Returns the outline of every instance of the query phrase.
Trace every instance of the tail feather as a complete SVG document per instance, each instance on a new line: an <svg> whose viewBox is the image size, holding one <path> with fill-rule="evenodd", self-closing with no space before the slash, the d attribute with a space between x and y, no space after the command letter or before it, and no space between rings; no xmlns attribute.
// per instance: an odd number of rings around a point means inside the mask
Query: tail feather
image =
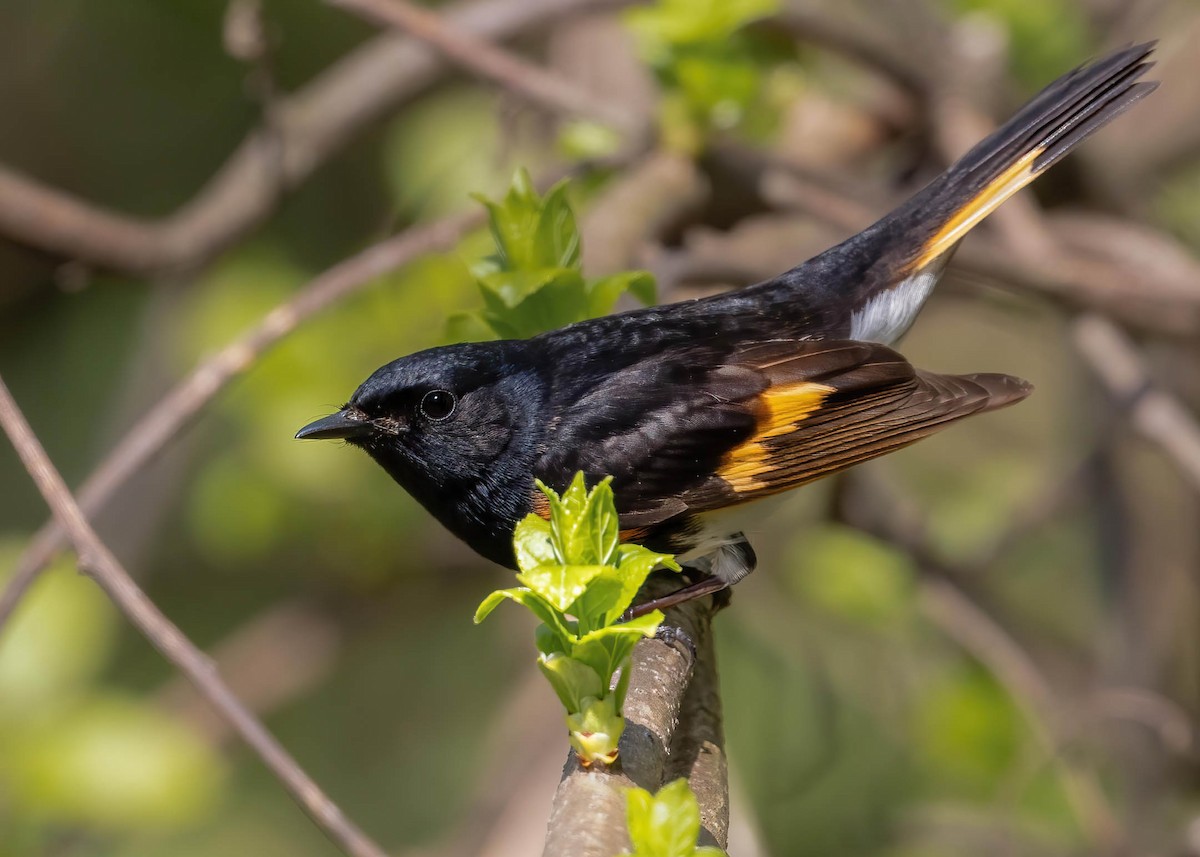
<svg viewBox="0 0 1200 857"><path fill-rule="evenodd" d="M1069 73L1048 86L1008 122L965 155L961 160L893 215L901 223L929 233L919 241L907 270L916 271L949 251L974 226L1089 136L1156 88L1156 82L1136 82L1154 64L1145 60L1153 49L1154 42L1129 47Z"/></svg>
<svg viewBox="0 0 1200 857"><path fill-rule="evenodd" d="M1100 108L1109 95L1127 90L1131 83L1154 65L1146 60L1155 45L1153 41L1120 50L1068 72L1044 88L1007 122L964 155L947 173L947 177L985 169L990 162L1000 168L1034 148L1044 145L1066 131L1083 116Z"/></svg>
<svg viewBox="0 0 1200 857"><path fill-rule="evenodd" d="M1156 88L1157 83L1138 81L1153 64L1147 60L1155 44L1151 42L1126 48L1071 71L1046 87L1014 116L903 205L857 235L757 288L777 292L780 303L795 307L799 289L808 318L818 319L824 335L891 344L905 333L931 293L955 246L974 226L1089 136Z"/></svg>

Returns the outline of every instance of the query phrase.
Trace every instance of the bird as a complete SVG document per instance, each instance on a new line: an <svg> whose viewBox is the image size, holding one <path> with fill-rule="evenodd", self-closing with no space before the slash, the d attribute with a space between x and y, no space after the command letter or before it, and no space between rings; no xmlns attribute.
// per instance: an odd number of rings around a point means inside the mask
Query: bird
<svg viewBox="0 0 1200 857"><path fill-rule="evenodd" d="M927 437L966 417L1015 404L1031 392L1028 382L1003 374L941 374L917 369L891 346L910 328L965 233L1087 138L1156 88L1157 82L1143 81L1154 42L1125 47L1075 69L1050 84L1012 117L916 194L865 230L776 277L736 291L580 321L530 338L456 344L429 349L390 362L369 375L341 410L301 428L299 439L340 439L363 450L450 531L486 559L514 569L512 538L515 525L530 513L549 517L549 506L536 481L562 491L580 470L591 484L610 476L623 540L673 555L696 575L678 590L641 607L662 608L728 588L755 569L756 556L745 534L786 492Z"/></svg>

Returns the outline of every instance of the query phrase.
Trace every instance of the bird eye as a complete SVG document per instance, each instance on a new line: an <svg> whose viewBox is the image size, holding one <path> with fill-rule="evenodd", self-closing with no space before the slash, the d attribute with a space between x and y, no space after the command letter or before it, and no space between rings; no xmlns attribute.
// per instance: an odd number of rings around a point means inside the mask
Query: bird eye
<svg viewBox="0 0 1200 857"><path fill-rule="evenodd" d="M434 390L425 394L420 403L420 410L423 416L433 421L440 421L449 417L455 409L456 400L453 394L444 390Z"/></svg>

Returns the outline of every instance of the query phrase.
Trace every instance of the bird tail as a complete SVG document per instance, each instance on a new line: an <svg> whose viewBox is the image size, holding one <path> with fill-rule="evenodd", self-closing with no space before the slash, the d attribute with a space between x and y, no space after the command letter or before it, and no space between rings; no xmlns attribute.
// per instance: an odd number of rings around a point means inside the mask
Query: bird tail
<svg viewBox="0 0 1200 857"><path fill-rule="evenodd" d="M1137 82L1154 63L1146 61L1155 43L1149 42L1124 49L1071 71L1049 85L1005 124L973 148L952 167L888 219L895 218L902 227L928 233L913 235L915 250L909 270L920 269L950 251L966 233L1010 197L1038 177L1074 147L1156 88L1158 82Z"/></svg>
<svg viewBox="0 0 1200 857"><path fill-rule="evenodd" d="M831 334L891 344L907 330L930 293L956 244L976 225L1090 135L1158 87L1156 82L1137 81L1152 64L1148 60L1154 41L1120 50L1069 72L1045 88L1019 112L908 201L859 234L779 277L770 286L804 289Z"/></svg>

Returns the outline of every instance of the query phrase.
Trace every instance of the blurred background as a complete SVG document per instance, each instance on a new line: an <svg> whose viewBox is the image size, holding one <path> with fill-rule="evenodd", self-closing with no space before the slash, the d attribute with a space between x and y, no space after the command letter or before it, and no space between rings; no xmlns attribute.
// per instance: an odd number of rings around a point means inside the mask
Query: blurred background
<svg viewBox="0 0 1200 857"><path fill-rule="evenodd" d="M1186 0L736 0L666 0L633 8L607 0L468 0L441 8L450 24L496 39L652 129L632 146L590 116L559 116L448 65L430 51L320 2L5 0L0 18L0 372L69 483L78 486L172 385L335 262L412 225L475 209L470 192L500 195L518 165L544 180L570 171L588 273L649 269L665 301L741 286L781 271L861 228L932 176L1051 79L1105 49L1157 36L1161 90L1094 138L970 237L902 349L919 366L948 372L1005 371L1036 384L1030 400L798 493L784 512L751 534L762 562L716 623L733 784L733 855L1200 855L1200 211L1200 7ZM337 444L293 442L296 428L340 405L371 370L399 355L454 339L446 319L482 305L469 268L491 249L479 230L333 302L256 360L101 506L97 529L158 605L216 660L229 682L346 812L395 855L536 854L566 748L558 707L534 669L529 617L512 610L473 628L474 605L510 577L458 545L364 456ZM301 856L337 853L257 761L64 555L40 576L0 633L0 855ZM0 583L11 580L47 511L8 444L0 444Z"/></svg>

